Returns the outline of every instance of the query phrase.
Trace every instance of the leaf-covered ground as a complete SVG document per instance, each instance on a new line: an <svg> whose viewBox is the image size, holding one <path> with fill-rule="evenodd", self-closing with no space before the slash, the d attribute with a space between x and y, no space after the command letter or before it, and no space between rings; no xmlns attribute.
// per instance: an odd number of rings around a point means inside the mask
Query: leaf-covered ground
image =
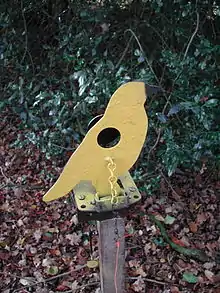
<svg viewBox="0 0 220 293"><path fill-rule="evenodd" d="M0 272L0 291L4 293L18 292L22 293L29 292L47 293L60 292L87 292L99 292L99 269L90 269L84 266L90 255L89 235L91 231L96 232L96 226L78 223L75 206L69 198L59 200L49 204L42 203L42 195L52 184L62 169L70 154L56 162L47 160L43 154L33 146L21 149L10 146L22 132L18 127L19 121L9 113L3 113L0 118L0 199L1 219L0 252L1 267ZM216 179L218 174L207 174L205 167L197 174L181 173L170 179L163 175L160 185L160 189L155 195L150 197L143 193L143 200L135 210L130 210L126 220L126 230L132 237L126 238L126 265L127 287L126 292L170 293L187 292L220 292L220 269L218 251L220 251L220 182ZM167 237L179 247L202 250L207 256L206 260L200 261L176 251L172 245L167 241ZM163 226L166 236L162 236L160 228L149 216L153 214ZM93 247L93 256L97 258L97 235L92 237Z"/></svg>

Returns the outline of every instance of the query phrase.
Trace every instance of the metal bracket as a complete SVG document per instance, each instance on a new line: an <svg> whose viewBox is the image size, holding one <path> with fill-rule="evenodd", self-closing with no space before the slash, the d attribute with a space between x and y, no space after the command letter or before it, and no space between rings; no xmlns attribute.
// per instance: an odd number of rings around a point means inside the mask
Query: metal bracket
<svg viewBox="0 0 220 293"><path fill-rule="evenodd" d="M91 182L87 181L82 181L74 187L73 192L74 192L75 200L77 207L79 211L92 212L98 213L119 210L126 208L135 203L141 199L141 195L131 176L129 172L127 172L118 178L118 183L121 188L121 192L118 196L118 204L111 204L111 195L107 195L105 196L99 197L95 189L91 184Z"/></svg>

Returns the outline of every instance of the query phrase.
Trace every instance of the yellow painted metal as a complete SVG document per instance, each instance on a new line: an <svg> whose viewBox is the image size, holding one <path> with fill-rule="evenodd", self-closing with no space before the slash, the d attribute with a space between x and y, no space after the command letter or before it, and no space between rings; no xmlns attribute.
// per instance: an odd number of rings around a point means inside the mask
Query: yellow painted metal
<svg viewBox="0 0 220 293"><path fill-rule="evenodd" d="M124 174L130 169L137 159L143 146L146 136L148 124L147 116L144 108L144 104L146 100L145 84L141 82L129 82L118 88L111 98L103 116L88 132L80 145L72 155L67 163L58 179L55 183L42 199L46 202L57 199L69 193L75 186L81 182L90 181L99 198L111 194L110 186L108 181L109 175L106 158L110 156L116 164L115 176L118 178ZM101 131L107 128L116 128L120 133L120 140L117 145L109 148L101 147L98 143L97 138ZM117 191L120 195L121 189L117 183Z"/></svg>

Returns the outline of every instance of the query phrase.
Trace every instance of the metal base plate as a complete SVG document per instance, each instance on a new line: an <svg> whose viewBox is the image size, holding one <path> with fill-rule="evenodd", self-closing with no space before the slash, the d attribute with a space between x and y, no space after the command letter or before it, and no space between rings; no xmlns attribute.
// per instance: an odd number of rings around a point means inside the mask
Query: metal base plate
<svg viewBox="0 0 220 293"><path fill-rule="evenodd" d="M78 210L77 209L78 221L80 222L97 221L101 221L117 217L118 216L122 217L126 217L128 212L128 209L124 208L116 211L95 212L82 211Z"/></svg>

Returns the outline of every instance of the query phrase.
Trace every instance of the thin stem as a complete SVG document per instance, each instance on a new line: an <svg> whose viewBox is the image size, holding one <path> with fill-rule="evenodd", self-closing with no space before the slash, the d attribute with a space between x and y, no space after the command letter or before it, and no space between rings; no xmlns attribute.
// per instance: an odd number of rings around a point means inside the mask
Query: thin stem
<svg viewBox="0 0 220 293"><path fill-rule="evenodd" d="M13 293L20 291L21 289L28 288L35 286L39 284L49 282L55 279L66 276L72 273L73 272L79 271L80 270L86 267L87 267L86 263L85 265L83 265L75 269L69 271L52 277L41 281L36 282L32 284L27 285L13 291ZM74 292L72 291L67 291L70 292Z"/></svg>
<svg viewBox="0 0 220 293"><path fill-rule="evenodd" d="M186 49L184 55L182 62L184 61L188 53L188 52L193 40L197 33L199 28L199 14L197 11L196 15L197 13L197 20L196 27L190 39ZM179 73L176 77L174 81L173 80L172 89L173 89L177 81L180 77L182 75L183 69L184 68L182 68ZM171 92L162 111L162 114L164 114L169 103L172 95L172 92Z"/></svg>

